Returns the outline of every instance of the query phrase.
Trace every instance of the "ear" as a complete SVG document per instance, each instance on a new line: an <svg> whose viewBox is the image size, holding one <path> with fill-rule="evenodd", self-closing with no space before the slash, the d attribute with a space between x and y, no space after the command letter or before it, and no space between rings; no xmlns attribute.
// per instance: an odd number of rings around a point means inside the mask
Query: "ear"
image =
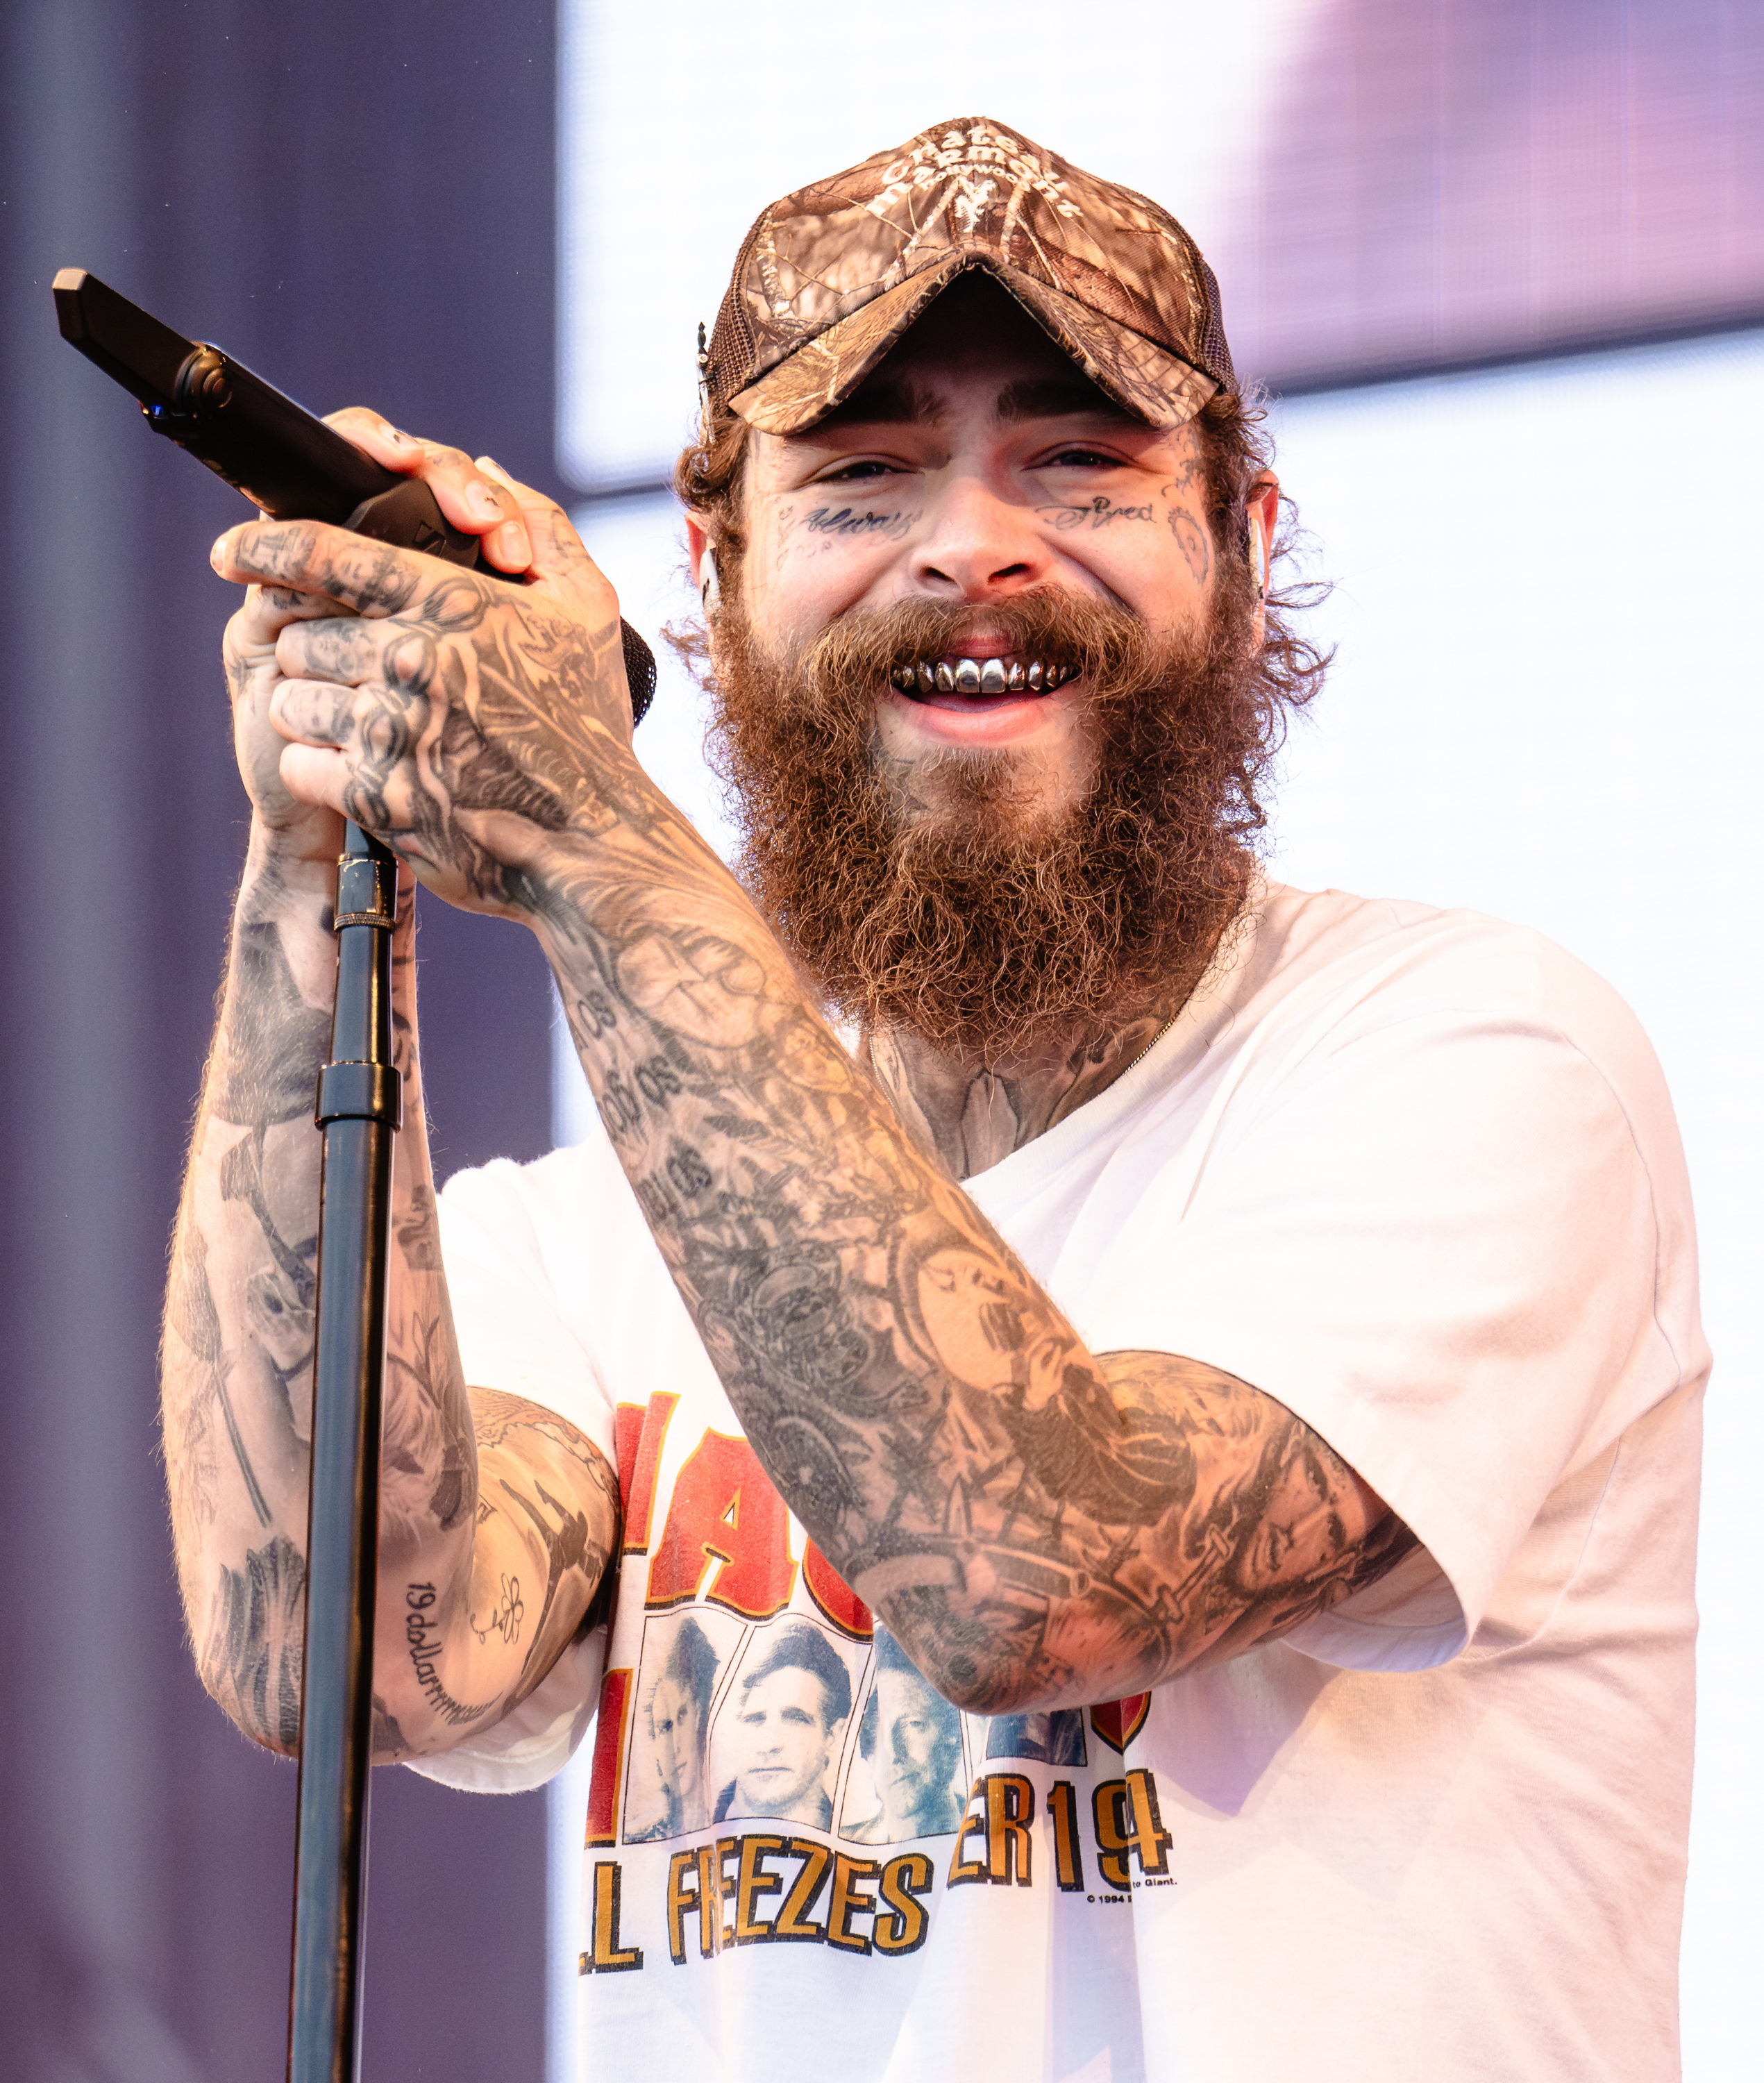
<svg viewBox="0 0 1764 2083"><path fill-rule="evenodd" d="M1264 603L1268 585L1272 543L1277 519L1279 482L1272 472L1264 471L1252 483L1246 499L1249 539L1248 550L1257 601L1255 636L1259 645L1262 639L1265 619Z"/></svg>
<svg viewBox="0 0 1764 2083"><path fill-rule="evenodd" d="M714 618L720 600L720 577L711 539L698 517L689 512L686 522L689 556L694 582L698 590L707 621Z"/></svg>

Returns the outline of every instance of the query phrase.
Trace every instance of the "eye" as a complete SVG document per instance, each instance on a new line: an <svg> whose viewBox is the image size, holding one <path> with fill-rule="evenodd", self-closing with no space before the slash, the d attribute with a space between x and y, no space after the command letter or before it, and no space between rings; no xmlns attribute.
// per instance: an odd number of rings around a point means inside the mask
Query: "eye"
<svg viewBox="0 0 1764 2083"><path fill-rule="evenodd" d="M1099 449L1073 443L1058 449L1046 458L1038 467L1043 468L1061 467L1092 469L1113 469L1125 467L1122 458Z"/></svg>
<svg viewBox="0 0 1764 2083"><path fill-rule="evenodd" d="M839 466L821 475L814 481L820 484L859 481L884 477L894 474L897 467L877 458L863 458Z"/></svg>

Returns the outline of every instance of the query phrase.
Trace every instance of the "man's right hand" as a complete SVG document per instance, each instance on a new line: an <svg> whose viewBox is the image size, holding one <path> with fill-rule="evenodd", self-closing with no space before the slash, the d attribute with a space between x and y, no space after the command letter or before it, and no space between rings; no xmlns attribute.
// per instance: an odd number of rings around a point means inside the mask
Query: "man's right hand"
<svg viewBox="0 0 1764 2083"><path fill-rule="evenodd" d="M332 601L268 586L253 586L227 624L223 641L223 658L231 703L235 754L255 820L277 852L285 857L321 860L334 865L342 845L343 821L333 810L300 801L289 793L281 777L281 762L288 742L270 720L271 702L282 677L276 657L276 644L282 630L298 622L336 617L351 611Z"/></svg>

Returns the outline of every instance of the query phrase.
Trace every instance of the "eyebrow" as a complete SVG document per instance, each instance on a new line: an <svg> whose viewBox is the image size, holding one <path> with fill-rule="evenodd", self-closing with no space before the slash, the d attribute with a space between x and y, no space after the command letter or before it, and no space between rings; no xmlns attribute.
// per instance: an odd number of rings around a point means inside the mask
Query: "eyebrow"
<svg viewBox="0 0 1764 2083"><path fill-rule="evenodd" d="M819 435L856 425L890 425L919 422L936 425L946 416L946 405L934 390L908 374L863 383L855 393L795 437L811 442Z"/></svg>
<svg viewBox="0 0 1764 2083"><path fill-rule="evenodd" d="M1000 392L994 408L997 419L1003 424L1032 419L1082 416L1134 425L1140 423L1091 382L1078 375L1071 378L1038 378L1019 379L1006 385Z"/></svg>
<svg viewBox="0 0 1764 2083"><path fill-rule="evenodd" d="M812 446L823 436L860 427L917 424L938 425L947 418L947 404L936 390L907 372L864 382L855 392L811 426L784 438ZM1019 378L1002 387L994 404L994 416L1000 424L1009 425L1039 418L1082 417L1133 426L1142 424L1089 380L1075 373L1073 376Z"/></svg>

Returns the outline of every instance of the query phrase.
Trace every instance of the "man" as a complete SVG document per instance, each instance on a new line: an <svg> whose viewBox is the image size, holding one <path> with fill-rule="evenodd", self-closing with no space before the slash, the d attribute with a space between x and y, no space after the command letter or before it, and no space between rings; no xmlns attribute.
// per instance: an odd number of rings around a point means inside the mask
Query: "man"
<svg viewBox="0 0 1764 2083"><path fill-rule="evenodd" d="M840 1657L814 1625L804 1621L784 1625L739 1685L732 1745L736 1760L735 1776L718 1796L714 1820L751 1816L798 1821L824 1831L832 1825L831 1785L851 1706L850 1676Z"/></svg>
<svg viewBox="0 0 1764 2083"><path fill-rule="evenodd" d="M649 1841L677 1836L686 1830L702 1827L707 1819L705 1777L708 1720L719 1658L697 1620L689 1613L675 1625L661 1671L649 1694L646 1718L650 1744L650 1764L660 1794L660 1810L651 1821L627 1829L627 1841Z"/></svg>
<svg viewBox="0 0 1764 2083"><path fill-rule="evenodd" d="M884 1628L876 1632L874 1685L860 1723L859 1749L870 1772L879 1805L875 1813L845 1833L859 1842L890 1844L951 1834L960 1823L965 1788L961 1782L961 1739L959 1713L932 1689Z"/></svg>
<svg viewBox="0 0 1764 2083"><path fill-rule="evenodd" d="M606 1133L574 1151L456 1179L438 1215L423 1134L407 921L398 946L402 1072L377 1650L382 1751L462 1785L534 1785L562 1762L597 1700L583 2006L596 2061L741 2075L1007 2077L1665 2077L1675 2064L1674 1964L1688 1798L1699 1336L1687 1189L1670 1108L1647 1044L1608 990L1535 936L1471 915L1272 885L1252 860L1266 763L1319 666L1266 589L1277 486L1230 363L1211 275L1172 218L992 122L964 118L773 205L744 246L706 358L703 435L680 468L720 751L746 819L738 886L633 758L614 601L559 512L501 473L353 414L339 423L373 456L422 475L518 589L311 525L250 525L216 545L217 568L251 588L227 640L237 739L255 817L227 987L176 1245L167 1333L166 1448L185 1598L205 1679L244 1729L284 1749L295 1734L309 1384L289 1326L308 1306L318 1156L304 1113L323 1046L338 812L360 816L441 896L526 923L548 954ZM1084 1710L1087 1763L985 1760L955 1836L862 1858L802 1823L649 1846L618 1839L646 1613L686 1607L758 1625L787 1613L864 1638L871 1610L940 1697L979 1718ZM606 1629L579 1630L614 1552L625 1553ZM504 1628L474 1628L505 1577L529 1588ZM1393 526L1424 526L1427 485L1391 486Z"/></svg>

